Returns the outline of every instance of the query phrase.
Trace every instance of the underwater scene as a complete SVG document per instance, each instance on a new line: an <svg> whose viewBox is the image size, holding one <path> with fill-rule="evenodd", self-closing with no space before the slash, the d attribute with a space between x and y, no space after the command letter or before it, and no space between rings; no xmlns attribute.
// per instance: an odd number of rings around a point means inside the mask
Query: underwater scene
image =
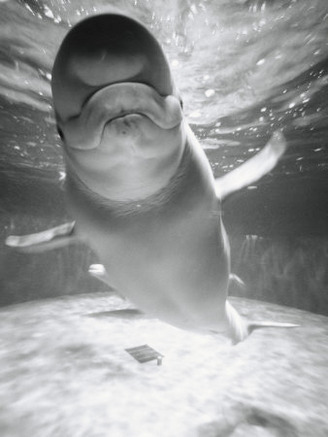
<svg viewBox="0 0 328 437"><path fill-rule="evenodd" d="M182 1L153 2L149 1L55 1L2 1L0 18L1 48L0 68L1 152L0 158L1 242L10 234L34 233L64 222L67 218L63 195L65 173L60 139L57 133L50 86L53 61L61 41L71 26L89 15L104 12L108 7L115 6L141 20L160 42L169 60L177 86L182 96L187 119L205 151L216 178L235 168L263 147L274 130L283 129L289 148L275 169L258 182L236 193L223 204L223 218L231 243L232 270L246 285L231 287L230 294L287 305L323 314L328 314L327 285L328 218L327 149L327 33L328 7L325 1L206 1L202 2ZM103 285L88 275L88 264L97 261L87 247L73 246L44 254L19 254L1 244L0 260L1 276L1 305L41 298L92 291L104 291Z"/></svg>
<svg viewBox="0 0 328 437"><path fill-rule="evenodd" d="M328 11L328 2L324 0L0 0L0 388L0 435L4 437L157 437L324 437L328 435L327 355L328 351ZM288 146L276 166L263 177L228 196L221 204L222 219L230 242L231 272L228 291L230 304L248 321L249 337L235 346L216 332L199 333L178 328L146 312L142 313L133 300L127 300L122 289L111 288L111 270L103 281L100 258L86 243L60 244L50 250L17 250L6 243L8 237L39 233L74 220L67 207L65 193L67 180L61 128L57 127L51 85L55 57L67 33L83 19L115 10L137 19L153 34L165 53L182 103L184 116L205 153L215 178L224 177L261 151L275 132L282 131ZM142 272L133 264L125 273L129 287L135 278L151 275L155 260L145 258ZM291 329L258 329L257 321L283 323ZM127 235L125 263L133 258ZM175 272L172 260L172 271L161 277L170 284ZM208 243L215 254L215 240ZM141 247L140 258L148 252ZM137 222L143 230L148 225ZM164 249L170 244L162 239ZM201 258L198 264L206 271Z"/></svg>

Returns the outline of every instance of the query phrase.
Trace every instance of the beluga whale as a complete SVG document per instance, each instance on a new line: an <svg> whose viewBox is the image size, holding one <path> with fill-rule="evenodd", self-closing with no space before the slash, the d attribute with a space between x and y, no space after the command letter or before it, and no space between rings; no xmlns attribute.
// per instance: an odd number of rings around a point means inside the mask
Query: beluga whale
<svg viewBox="0 0 328 437"><path fill-rule="evenodd" d="M242 341L256 328L269 326L290 327L295 325L287 323L250 322L240 316L227 299L230 273L230 256L229 241L221 218L221 205L223 200L232 193L255 182L274 167L287 148L282 131L275 131L263 149L239 167L222 177L215 179L204 151L189 126L183 113L182 100L173 79L167 59L158 41L142 23L127 15L116 12L92 16L80 22L68 32L60 47L54 63L52 78L53 101L58 130L62 140L66 171L65 193L68 209L74 221L34 234L22 236L11 235L5 240L8 246L31 252L50 249L81 240L88 244L98 256L102 264L91 268L91 274L106 282L144 312L177 327L198 332L228 334L237 342Z"/></svg>

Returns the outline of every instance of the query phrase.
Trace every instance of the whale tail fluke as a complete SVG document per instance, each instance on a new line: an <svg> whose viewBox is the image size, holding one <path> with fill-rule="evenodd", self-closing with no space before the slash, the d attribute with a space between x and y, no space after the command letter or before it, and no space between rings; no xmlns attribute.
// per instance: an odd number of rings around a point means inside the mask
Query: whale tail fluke
<svg viewBox="0 0 328 437"><path fill-rule="evenodd" d="M257 322L249 322L248 325L248 331L250 335L254 330L265 328L293 328L298 327L301 325L290 323L279 322L267 321L261 321Z"/></svg>
<svg viewBox="0 0 328 437"><path fill-rule="evenodd" d="M226 300L226 314L228 321L230 330L230 334L232 339L233 345L243 341L255 330L263 328L294 328L299 326L299 325L291 323L276 322L270 321L249 322L243 319L232 305Z"/></svg>
<svg viewBox="0 0 328 437"><path fill-rule="evenodd" d="M229 275L229 279L230 283L232 283L238 286L239 287L245 288L246 286L245 282L237 275L233 273L230 273Z"/></svg>
<svg viewBox="0 0 328 437"><path fill-rule="evenodd" d="M234 295L234 290L235 290L240 293L240 292L244 294L246 292L246 288L247 288L245 283L240 277L233 273L230 273L229 277L228 290L228 295Z"/></svg>
<svg viewBox="0 0 328 437"><path fill-rule="evenodd" d="M229 326L229 331L233 344L236 344L240 342L245 340L249 335L247 322L242 318L234 307L226 300L225 307L225 311Z"/></svg>

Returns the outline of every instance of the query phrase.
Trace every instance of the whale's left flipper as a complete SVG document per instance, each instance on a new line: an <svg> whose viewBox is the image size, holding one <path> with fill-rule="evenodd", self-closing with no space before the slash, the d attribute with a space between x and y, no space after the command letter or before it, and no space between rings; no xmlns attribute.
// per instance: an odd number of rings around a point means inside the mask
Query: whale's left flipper
<svg viewBox="0 0 328 437"><path fill-rule="evenodd" d="M287 143L283 134L281 131L277 130L273 134L263 149L251 158L234 170L215 180L215 189L217 197L222 200L234 192L246 187L251 184L257 181L274 168L285 151L287 147Z"/></svg>
<svg viewBox="0 0 328 437"><path fill-rule="evenodd" d="M115 292L117 294L125 301L125 297L123 296L111 285L110 278L103 264L91 264L89 267L88 272L89 274L105 284L109 287L109 291Z"/></svg>
<svg viewBox="0 0 328 437"><path fill-rule="evenodd" d="M75 222L71 222L37 233L20 236L11 235L7 237L5 242L7 246L12 247L22 252L31 253L37 253L62 247L73 243L82 242L81 238L76 235L75 230Z"/></svg>
<svg viewBox="0 0 328 437"><path fill-rule="evenodd" d="M89 267L88 271L90 275L96 278L100 281L110 286L110 282L109 277L103 264L91 264Z"/></svg>

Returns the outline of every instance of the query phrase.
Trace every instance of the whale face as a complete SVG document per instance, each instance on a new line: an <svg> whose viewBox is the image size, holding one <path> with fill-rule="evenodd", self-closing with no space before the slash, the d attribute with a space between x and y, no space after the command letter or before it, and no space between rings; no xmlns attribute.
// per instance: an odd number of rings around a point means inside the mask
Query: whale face
<svg viewBox="0 0 328 437"><path fill-rule="evenodd" d="M53 97L58 129L64 143L67 164L88 187L105 197L118 200L129 200L150 195L165 185L176 171L180 162L186 140L186 129L179 96L173 84L169 67L163 51L155 39L139 22L118 14L107 14L86 19L71 30L62 44L54 64L52 85Z"/></svg>
<svg viewBox="0 0 328 437"><path fill-rule="evenodd" d="M145 136L145 141L156 134L175 132L182 122L182 114L180 104L177 98L173 96L161 97L154 88L140 83L121 83L108 86L96 92L82 107L80 112L77 116L68 118L65 122L61 121L59 125L65 139L66 145L74 149L87 150L99 147L103 150L111 149L107 141L133 134L140 120L140 131L154 131ZM105 130L108 135L104 135Z"/></svg>
<svg viewBox="0 0 328 437"><path fill-rule="evenodd" d="M73 165L78 176L93 190L102 196L114 199L124 200L148 196L166 184L168 179L174 174L180 161L186 137L180 104L177 98L173 96L162 97L151 87L138 83L121 83L107 86L93 94L89 100L82 106L80 114L59 123L64 141L67 161ZM96 184L97 180L101 181L100 185Z"/></svg>

